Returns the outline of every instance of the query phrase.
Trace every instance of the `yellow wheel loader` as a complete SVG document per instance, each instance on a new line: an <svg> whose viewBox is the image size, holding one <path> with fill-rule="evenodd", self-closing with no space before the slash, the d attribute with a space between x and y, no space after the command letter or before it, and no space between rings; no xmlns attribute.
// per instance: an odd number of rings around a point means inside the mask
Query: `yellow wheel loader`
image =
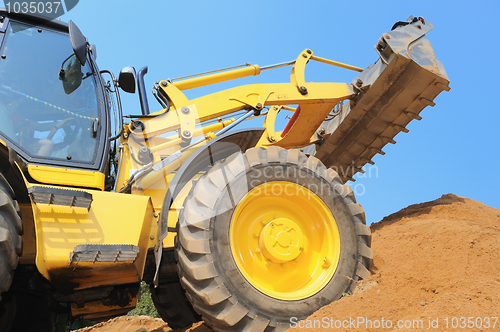
<svg viewBox="0 0 500 332"><path fill-rule="evenodd" d="M150 113L144 79L147 69L124 68L117 78L96 66L96 51L73 22L48 21L42 17L0 10L0 331L52 330L56 313L68 314L70 320L87 319L98 320L126 313L136 305L141 280L149 284L157 311L172 328L182 328L202 319L216 331L279 331L288 329L292 318L303 319L321 307L352 293L358 280L370 276L371 236L364 212L347 183L358 172L398 134L430 104L441 91L450 89L444 68L436 58L425 34L433 28L430 22L411 17L383 35L375 46L379 59L365 70L323 58L306 49L293 61L265 67L248 65L172 80L159 80L151 90L161 107ZM282 66L291 66L290 83L241 85L194 99L187 99L184 90L253 75ZM306 83L304 69L310 60L357 71L351 83ZM133 94L137 89L142 109L138 114L122 115L119 89ZM290 112L290 120L283 129L275 126L278 113ZM241 123L261 116L264 126L252 129Z"/></svg>

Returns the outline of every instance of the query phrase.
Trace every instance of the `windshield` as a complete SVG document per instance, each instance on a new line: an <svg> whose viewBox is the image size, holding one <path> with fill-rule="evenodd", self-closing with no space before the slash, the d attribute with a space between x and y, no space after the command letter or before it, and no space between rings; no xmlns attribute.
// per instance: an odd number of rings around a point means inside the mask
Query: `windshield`
<svg viewBox="0 0 500 332"><path fill-rule="evenodd" d="M32 157L66 160L87 163L94 163L99 136L93 129L93 123L97 123L98 113L98 99L95 81L88 60L83 67L73 54L73 50L67 35L28 26L11 21L1 50L0 69L0 132Z"/></svg>

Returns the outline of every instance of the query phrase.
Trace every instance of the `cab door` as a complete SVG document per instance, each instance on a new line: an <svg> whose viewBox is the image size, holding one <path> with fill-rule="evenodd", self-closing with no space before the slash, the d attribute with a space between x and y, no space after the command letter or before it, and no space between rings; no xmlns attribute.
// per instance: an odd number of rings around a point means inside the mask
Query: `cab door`
<svg viewBox="0 0 500 332"><path fill-rule="evenodd" d="M107 103L102 80L93 59L87 55L87 60L83 66L73 52L66 25L61 24L60 29L33 25L11 19L6 29L1 49L0 70L0 137L26 161L28 174L35 182L58 185L104 189L104 176L109 145L106 139Z"/></svg>

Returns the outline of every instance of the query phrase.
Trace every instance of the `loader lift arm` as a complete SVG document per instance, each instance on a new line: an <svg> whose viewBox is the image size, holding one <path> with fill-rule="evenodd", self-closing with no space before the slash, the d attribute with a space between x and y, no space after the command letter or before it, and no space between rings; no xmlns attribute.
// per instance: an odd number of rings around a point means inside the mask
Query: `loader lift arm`
<svg viewBox="0 0 500 332"><path fill-rule="evenodd" d="M360 68L313 56L312 50L306 49L298 57L295 61L261 68L257 65L250 65L246 67L179 81L160 81L156 88L159 96L171 107L170 111L181 110L185 107L196 106L196 113L177 112L178 123L170 119L163 121L149 121L143 118L145 125L144 133L149 136L155 136L176 129L180 122L179 136L187 140L193 136L184 134L192 132L195 121L203 122L214 119L246 109L253 109L260 111L269 106L300 105L302 110L302 115L297 119L297 123L293 125L290 133L281 137L277 137L272 141L266 139L274 135L274 128L268 128L268 132L264 134L266 138L262 144L269 145L275 145L289 148L306 146L313 142L312 136L319 125L338 102L355 96L352 85L344 83L305 83L304 72L306 64L310 59L359 71ZM211 84L253 75L258 75L262 71L293 64L291 75L291 83L257 84L237 87L194 99L190 101L181 91Z"/></svg>

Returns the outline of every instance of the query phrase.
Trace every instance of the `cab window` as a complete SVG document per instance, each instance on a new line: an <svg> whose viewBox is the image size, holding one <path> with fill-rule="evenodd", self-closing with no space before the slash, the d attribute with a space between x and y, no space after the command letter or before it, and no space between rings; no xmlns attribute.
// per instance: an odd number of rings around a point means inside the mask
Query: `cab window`
<svg viewBox="0 0 500 332"><path fill-rule="evenodd" d="M95 79L88 61L82 66L74 54L67 35L37 28L11 21L1 50L0 69L0 133L31 156L36 158L51 159L94 164L99 140L99 132L93 129L93 125L98 121L98 98Z"/></svg>

